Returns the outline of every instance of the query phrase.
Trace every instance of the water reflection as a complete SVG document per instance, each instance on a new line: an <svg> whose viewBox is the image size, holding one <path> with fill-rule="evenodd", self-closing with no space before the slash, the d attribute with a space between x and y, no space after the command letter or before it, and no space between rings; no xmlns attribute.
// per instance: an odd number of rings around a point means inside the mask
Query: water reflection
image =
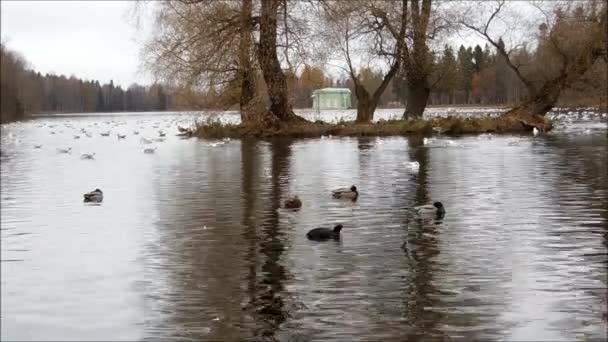
<svg viewBox="0 0 608 342"><path fill-rule="evenodd" d="M274 340L273 336L287 317L284 288L284 283L288 276L287 269L280 263L282 255L286 249L286 239L284 229L280 224L279 217L282 189L288 189L290 161L290 142L286 140L277 140L270 143L271 165L271 180L269 201L265 209L261 229L260 252L264 258L261 269L261 275L248 281L255 282L255 290L252 296L251 301L256 319L255 336L261 337L265 340Z"/></svg>

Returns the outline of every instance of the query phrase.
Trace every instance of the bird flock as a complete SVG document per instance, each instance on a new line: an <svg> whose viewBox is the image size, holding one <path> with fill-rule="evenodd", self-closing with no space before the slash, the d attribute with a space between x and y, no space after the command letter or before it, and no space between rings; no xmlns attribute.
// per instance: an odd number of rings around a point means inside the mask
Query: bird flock
<svg viewBox="0 0 608 342"><path fill-rule="evenodd" d="M97 133L100 138L111 138L114 131L117 141L123 141L128 139L128 133L121 127L127 124L125 120L111 119L103 122L93 122L89 123L84 127L76 127L76 122L68 121L61 123L42 123L37 126L40 128L47 128L51 135L58 135L68 133L72 134L73 140L81 140L84 138L93 138ZM189 138L193 136L193 132L192 128L186 128L179 125L176 118L170 119L166 118L152 123L152 127L157 129L156 137L151 136L147 137L141 136L139 140L141 145L146 145L156 143L161 143L165 141L167 134L166 130L159 128L164 124L165 128L170 128L177 124L177 132L176 136L184 138ZM82 152L79 156L84 160L95 160L96 152ZM145 122L139 119L136 123L140 128L132 131L132 136L140 136L140 130L145 129ZM72 154L73 148L70 146L56 148L57 154ZM158 146L152 147L143 147L141 151L145 154L152 154L157 150ZM44 149L43 144L34 144L34 149Z"/></svg>

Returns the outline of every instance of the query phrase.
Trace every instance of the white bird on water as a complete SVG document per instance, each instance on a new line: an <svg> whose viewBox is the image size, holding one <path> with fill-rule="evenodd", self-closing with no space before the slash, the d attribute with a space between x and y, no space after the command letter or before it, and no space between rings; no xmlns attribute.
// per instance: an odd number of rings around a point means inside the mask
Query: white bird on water
<svg viewBox="0 0 608 342"><path fill-rule="evenodd" d="M537 128L535 126L533 129L533 135L536 136L537 136L539 132Z"/></svg>
<svg viewBox="0 0 608 342"><path fill-rule="evenodd" d="M404 162L406 169L416 172L420 171L419 170L420 166L419 162L415 161L411 162Z"/></svg>

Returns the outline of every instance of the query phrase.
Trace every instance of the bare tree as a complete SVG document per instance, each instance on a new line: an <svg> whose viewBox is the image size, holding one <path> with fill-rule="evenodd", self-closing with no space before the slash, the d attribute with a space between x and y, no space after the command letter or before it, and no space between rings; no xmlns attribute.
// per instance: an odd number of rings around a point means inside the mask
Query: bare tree
<svg viewBox="0 0 608 342"><path fill-rule="evenodd" d="M421 117L427 104L431 91L443 76L444 72L434 69L433 56L429 43L450 28L449 22L444 18L444 14L439 11L439 7L431 0L404 0L396 9L395 2L371 1L372 8L370 15L375 20L388 28L388 31L399 44L400 72L407 84L407 95L406 108L402 118L415 117ZM398 27L405 28L405 35L401 34Z"/></svg>
<svg viewBox="0 0 608 342"><path fill-rule="evenodd" d="M524 85L527 91L527 99L509 111L506 115L518 117L524 125L547 129L550 125L543 116L554 107L562 91L571 85L591 68L599 58L606 58L607 24L606 3L595 1L557 4L551 9L546 9L544 4L532 2L531 9L535 9L542 19L539 25L538 45L534 60L530 63L522 64L512 57L515 51L526 45L524 41L516 41L510 47L500 43L500 38L493 34L493 26L498 20L508 24L509 19L514 19L513 14L509 12L505 0L500 0L493 3L493 9L483 18L477 18L470 13L474 10L470 9L459 19L462 25L480 35L496 48L498 52ZM485 4L475 5L475 11ZM517 16L516 20L523 20Z"/></svg>
<svg viewBox="0 0 608 342"><path fill-rule="evenodd" d="M396 4L369 0L361 0L348 2L334 1L323 1L326 26L329 30L330 38L346 65L346 70L354 85L355 95L357 99L357 113L356 122L371 122L381 97L388 85L399 69L401 60L400 56L405 45L406 19L407 11L399 12L405 17L392 23L386 14L387 6ZM388 69L385 73L381 82L376 89L367 89L363 83L355 65L355 59L361 60L369 65L380 62L388 63ZM406 6L408 0L403 0L399 2L401 6Z"/></svg>
<svg viewBox="0 0 608 342"><path fill-rule="evenodd" d="M156 77L170 84L190 88L202 92L224 91L235 84L233 80L238 78L239 66L237 58L239 49L240 10L237 3L226 1L185 1L165 1L154 3L156 7L156 31L143 49L144 65Z"/></svg>

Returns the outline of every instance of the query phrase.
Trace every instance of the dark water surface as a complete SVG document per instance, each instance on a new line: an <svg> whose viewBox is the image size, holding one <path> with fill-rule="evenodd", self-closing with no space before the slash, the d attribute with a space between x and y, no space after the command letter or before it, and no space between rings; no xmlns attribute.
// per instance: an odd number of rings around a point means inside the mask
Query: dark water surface
<svg viewBox="0 0 608 342"><path fill-rule="evenodd" d="M261 141L241 140L222 141L182 140L174 136L176 122L190 119L167 114L45 118L2 126L1 193L1 340L190 340L195 341L278 340L282 341L423 340L605 340L607 327L608 155L605 120L575 121L545 136L477 136L457 138L440 137L426 145L418 138L337 138ZM448 211L443 221L419 220L408 208L433 201L442 201ZM321 243L307 241L305 232L319 226L329 227L342 222L342 241ZM362 194L356 203L331 199L331 189L356 184ZM83 206L82 193L97 188L104 190L104 203L99 206ZM299 194L304 206L298 213L277 208L291 194ZM168 132L165 140L143 145L141 137L156 138L159 128ZM407 170L405 162L419 161L419 172ZM80 154L95 152L95 160L81 160ZM70 155L58 153L57 148L73 147ZM143 154L143 148L157 146L155 154ZM128 138L119 141L115 134L125 132ZM90 138L80 132L81 127L93 134ZM98 134L110 129L110 138Z"/></svg>

